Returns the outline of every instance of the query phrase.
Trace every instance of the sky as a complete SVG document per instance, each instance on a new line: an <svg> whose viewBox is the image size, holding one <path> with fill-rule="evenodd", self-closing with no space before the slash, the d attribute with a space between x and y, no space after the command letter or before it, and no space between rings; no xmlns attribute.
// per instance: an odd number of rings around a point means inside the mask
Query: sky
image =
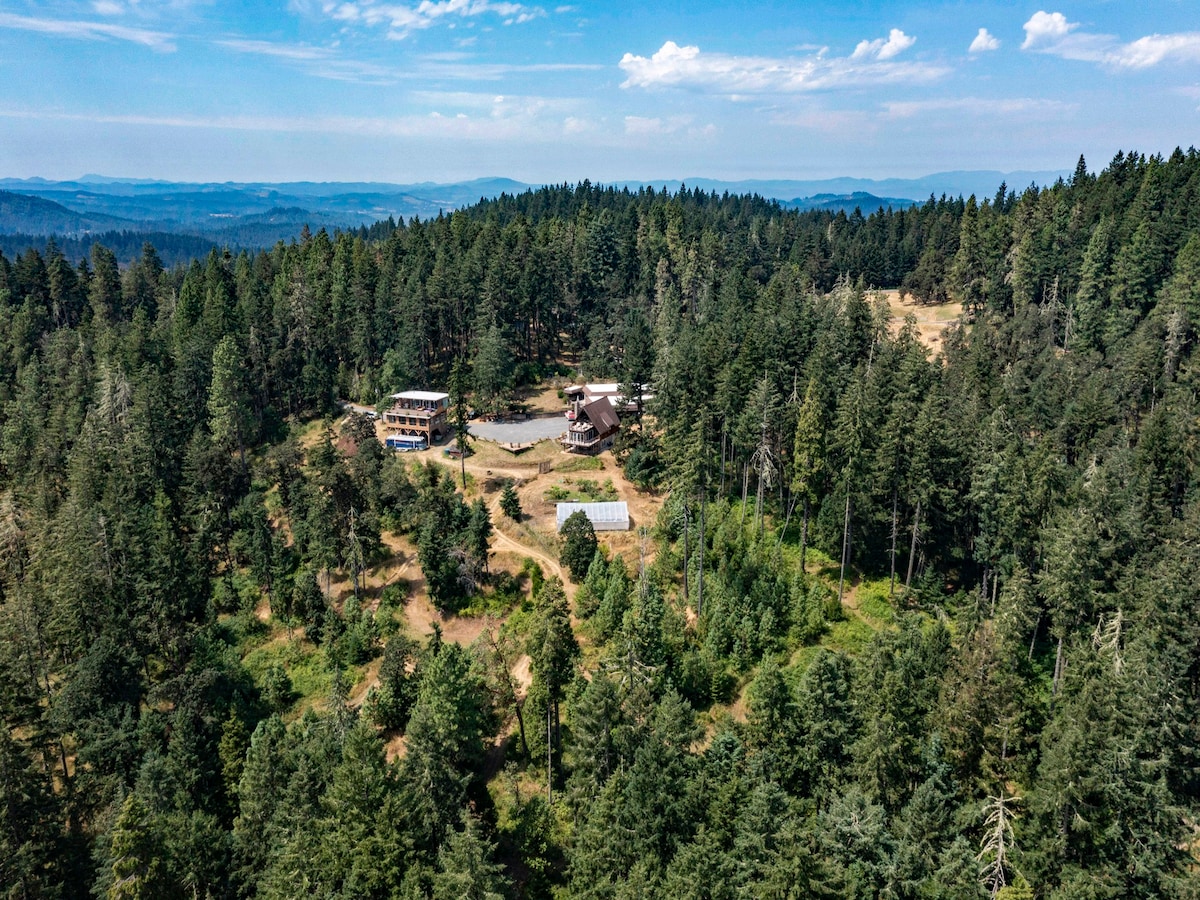
<svg viewBox="0 0 1200 900"><path fill-rule="evenodd" d="M188 181L367 181L407 183L504 176L531 183L706 178L912 177L949 170L1070 170L1082 153L1095 171L1120 150L1167 154L1200 135L1200 15L1194 0L1075 2L819 2L573 2L541 5L507 0L38 0L0 0L0 176L69 179L86 174Z"/></svg>

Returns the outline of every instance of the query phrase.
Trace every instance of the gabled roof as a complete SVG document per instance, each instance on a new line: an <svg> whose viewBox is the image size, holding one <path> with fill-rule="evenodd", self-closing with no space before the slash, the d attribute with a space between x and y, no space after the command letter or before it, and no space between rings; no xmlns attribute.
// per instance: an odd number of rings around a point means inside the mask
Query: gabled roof
<svg viewBox="0 0 1200 900"><path fill-rule="evenodd" d="M585 405L580 409L579 417L586 418L602 434L619 428L619 418L608 397L601 397Z"/></svg>

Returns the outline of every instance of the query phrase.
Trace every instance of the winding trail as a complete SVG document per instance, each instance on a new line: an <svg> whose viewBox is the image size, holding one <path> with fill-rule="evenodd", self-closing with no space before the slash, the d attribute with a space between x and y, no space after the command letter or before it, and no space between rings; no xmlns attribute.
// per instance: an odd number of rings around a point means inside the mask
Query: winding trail
<svg viewBox="0 0 1200 900"><path fill-rule="evenodd" d="M492 550L506 550L533 558L545 567L547 575L557 575L562 582L569 601L573 600L576 587L570 580L561 564L542 550L521 541L504 531L498 526L494 524ZM496 524L506 516L499 508L499 497L489 500L489 509Z"/></svg>

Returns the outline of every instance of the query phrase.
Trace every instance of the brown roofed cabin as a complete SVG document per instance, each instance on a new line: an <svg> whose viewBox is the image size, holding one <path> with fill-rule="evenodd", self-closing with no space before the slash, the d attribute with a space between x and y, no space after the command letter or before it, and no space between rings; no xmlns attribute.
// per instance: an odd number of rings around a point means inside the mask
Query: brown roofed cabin
<svg viewBox="0 0 1200 900"><path fill-rule="evenodd" d="M391 435L411 437L424 437L428 444L438 441L448 432L449 395L445 393L425 391L406 391L390 395L394 405L383 414L383 422Z"/></svg>
<svg viewBox="0 0 1200 900"><path fill-rule="evenodd" d="M614 408L619 414L636 413L639 408L635 398L627 398L619 383L587 383L564 388L564 395L575 409L581 404L590 403L602 397L610 398ZM646 386L643 391L642 396L643 402L653 399L653 395Z"/></svg>
<svg viewBox="0 0 1200 900"><path fill-rule="evenodd" d="M620 426L618 416L609 398L602 397L580 407L575 419L561 441L565 450L587 454L597 453L611 447Z"/></svg>

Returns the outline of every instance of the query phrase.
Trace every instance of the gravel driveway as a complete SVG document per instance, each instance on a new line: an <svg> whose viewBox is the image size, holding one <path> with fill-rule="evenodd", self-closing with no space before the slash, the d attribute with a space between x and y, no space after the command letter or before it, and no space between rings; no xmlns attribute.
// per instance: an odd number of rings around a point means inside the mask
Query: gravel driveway
<svg viewBox="0 0 1200 900"><path fill-rule="evenodd" d="M555 415L514 422L493 422L489 423L477 422L470 423L470 432L474 437L502 443L527 444L546 439L557 439L571 424L563 415Z"/></svg>

